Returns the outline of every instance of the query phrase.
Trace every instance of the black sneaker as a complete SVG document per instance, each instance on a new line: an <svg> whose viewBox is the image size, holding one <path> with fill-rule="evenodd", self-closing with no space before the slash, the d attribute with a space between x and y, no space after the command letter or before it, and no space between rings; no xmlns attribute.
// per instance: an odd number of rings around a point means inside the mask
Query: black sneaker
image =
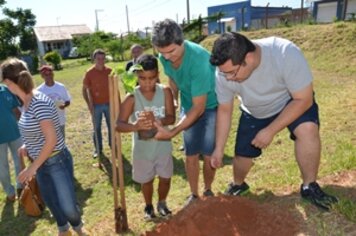
<svg viewBox="0 0 356 236"><path fill-rule="evenodd" d="M147 220L149 220L155 218L156 216L154 212L154 209L152 204L147 204L144 210L145 214L144 218Z"/></svg>
<svg viewBox="0 0 356 236"><path fill-rule="evenodd" d="M204 191L203 195L206 197L211 197L215 195L210 189L208 189Z"/></svg>
<svg viewBox="0 0 356 236"><path fill-rule="evenodd" d="M227 195L234 196L238 196L243 195L247 193L249 189L249 186L244 182L240 185L235 185L232 183L229 184L227 189L224 194Z"/></svg>
<svg viewBox="0 0 356 236"><path fill-rule="evenodd" d="M157 207L157 212L163 217L165 217L172 214L173 213L169 210L165 201L160 201L162 202L158 202Z"/></svg>
<svg viewBox="0 0 356 236"><path fill-rule="evenodd" d="M192 194L189 196L188 197L185 203L184 207L186 207L198 199L198 196L197 196L193 194Z"/></svg>
<svg viewBox="0 0 356 236"><path fill-rule="evenodd" d="M337 198L331 195L329 195L322 191L320 187L317 182L311 182L306 189L303 189L303 185L301 185L301 188L300 193L302 198L308 201L314 205L324 210L330 210L332 204L339 202Z"/></svg>

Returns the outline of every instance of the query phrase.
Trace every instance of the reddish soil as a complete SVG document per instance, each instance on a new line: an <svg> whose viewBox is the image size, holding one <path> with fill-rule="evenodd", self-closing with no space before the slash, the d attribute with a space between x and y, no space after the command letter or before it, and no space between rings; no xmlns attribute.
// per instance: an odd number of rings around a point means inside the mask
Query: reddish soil
<svg viewBox="0 0 356 236"><path fill-rule="evenodd" d="M207 235L214 236L230 235L241 236L258 236L262 235L266 236L271 235L275 236L296 235L299 231L298 223L289 212L268 204L261 204L255 201L241 197L221 196L216 197L204 198L193 203L179 212L168 221L158 224L154 231L146 232L146 236L160 235L171 236L186 236L190 235L199 236Z"/></svg>

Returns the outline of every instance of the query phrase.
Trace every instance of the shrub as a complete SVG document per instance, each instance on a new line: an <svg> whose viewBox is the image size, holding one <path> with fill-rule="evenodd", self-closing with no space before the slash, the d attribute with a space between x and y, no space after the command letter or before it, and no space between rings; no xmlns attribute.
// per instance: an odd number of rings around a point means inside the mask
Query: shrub
<svg viewBox="0 0 356 236"><path fill-rule="evenodd" d="M44 55L44 60L49 63L53 65L55 70L57 70L61 69L61 65L60 64L62 60L62 58L60 54L56 51L52 51L47 53Z"/></svg>

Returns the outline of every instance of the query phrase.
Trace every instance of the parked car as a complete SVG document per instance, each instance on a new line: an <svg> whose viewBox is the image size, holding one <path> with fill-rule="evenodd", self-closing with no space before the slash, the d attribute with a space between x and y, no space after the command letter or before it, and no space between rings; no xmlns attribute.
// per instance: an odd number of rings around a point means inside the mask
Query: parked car
<svg viewBox="0 0 356 236"><path fill-rule="evenodd" d="M69 53L68 56L68 58L77 58L79 56L78 49L77 47L72 47L72 48Z"/></svg>

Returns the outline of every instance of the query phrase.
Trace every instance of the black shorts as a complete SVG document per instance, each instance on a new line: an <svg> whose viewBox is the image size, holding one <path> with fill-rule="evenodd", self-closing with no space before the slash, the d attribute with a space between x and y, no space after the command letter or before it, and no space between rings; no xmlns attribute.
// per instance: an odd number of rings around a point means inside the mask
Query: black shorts
<svg viewBox="0 0 356 236"><path fill-rule="evenodd" d="M261 149L255 147L251 143L259 131L268 126L280 113L268 118L258 119L243 111L242 112L239 122L239 125L237 130L235 148L235 155L240 156L254 158L260 156L262 152ZM312 105L309 109L293 122L288 126L290 133L290 138L295 141L296 137L293 132L298 125L305 122L315 122L319 127L320 123L319 121L318 106L315 100Z"/></svg>

